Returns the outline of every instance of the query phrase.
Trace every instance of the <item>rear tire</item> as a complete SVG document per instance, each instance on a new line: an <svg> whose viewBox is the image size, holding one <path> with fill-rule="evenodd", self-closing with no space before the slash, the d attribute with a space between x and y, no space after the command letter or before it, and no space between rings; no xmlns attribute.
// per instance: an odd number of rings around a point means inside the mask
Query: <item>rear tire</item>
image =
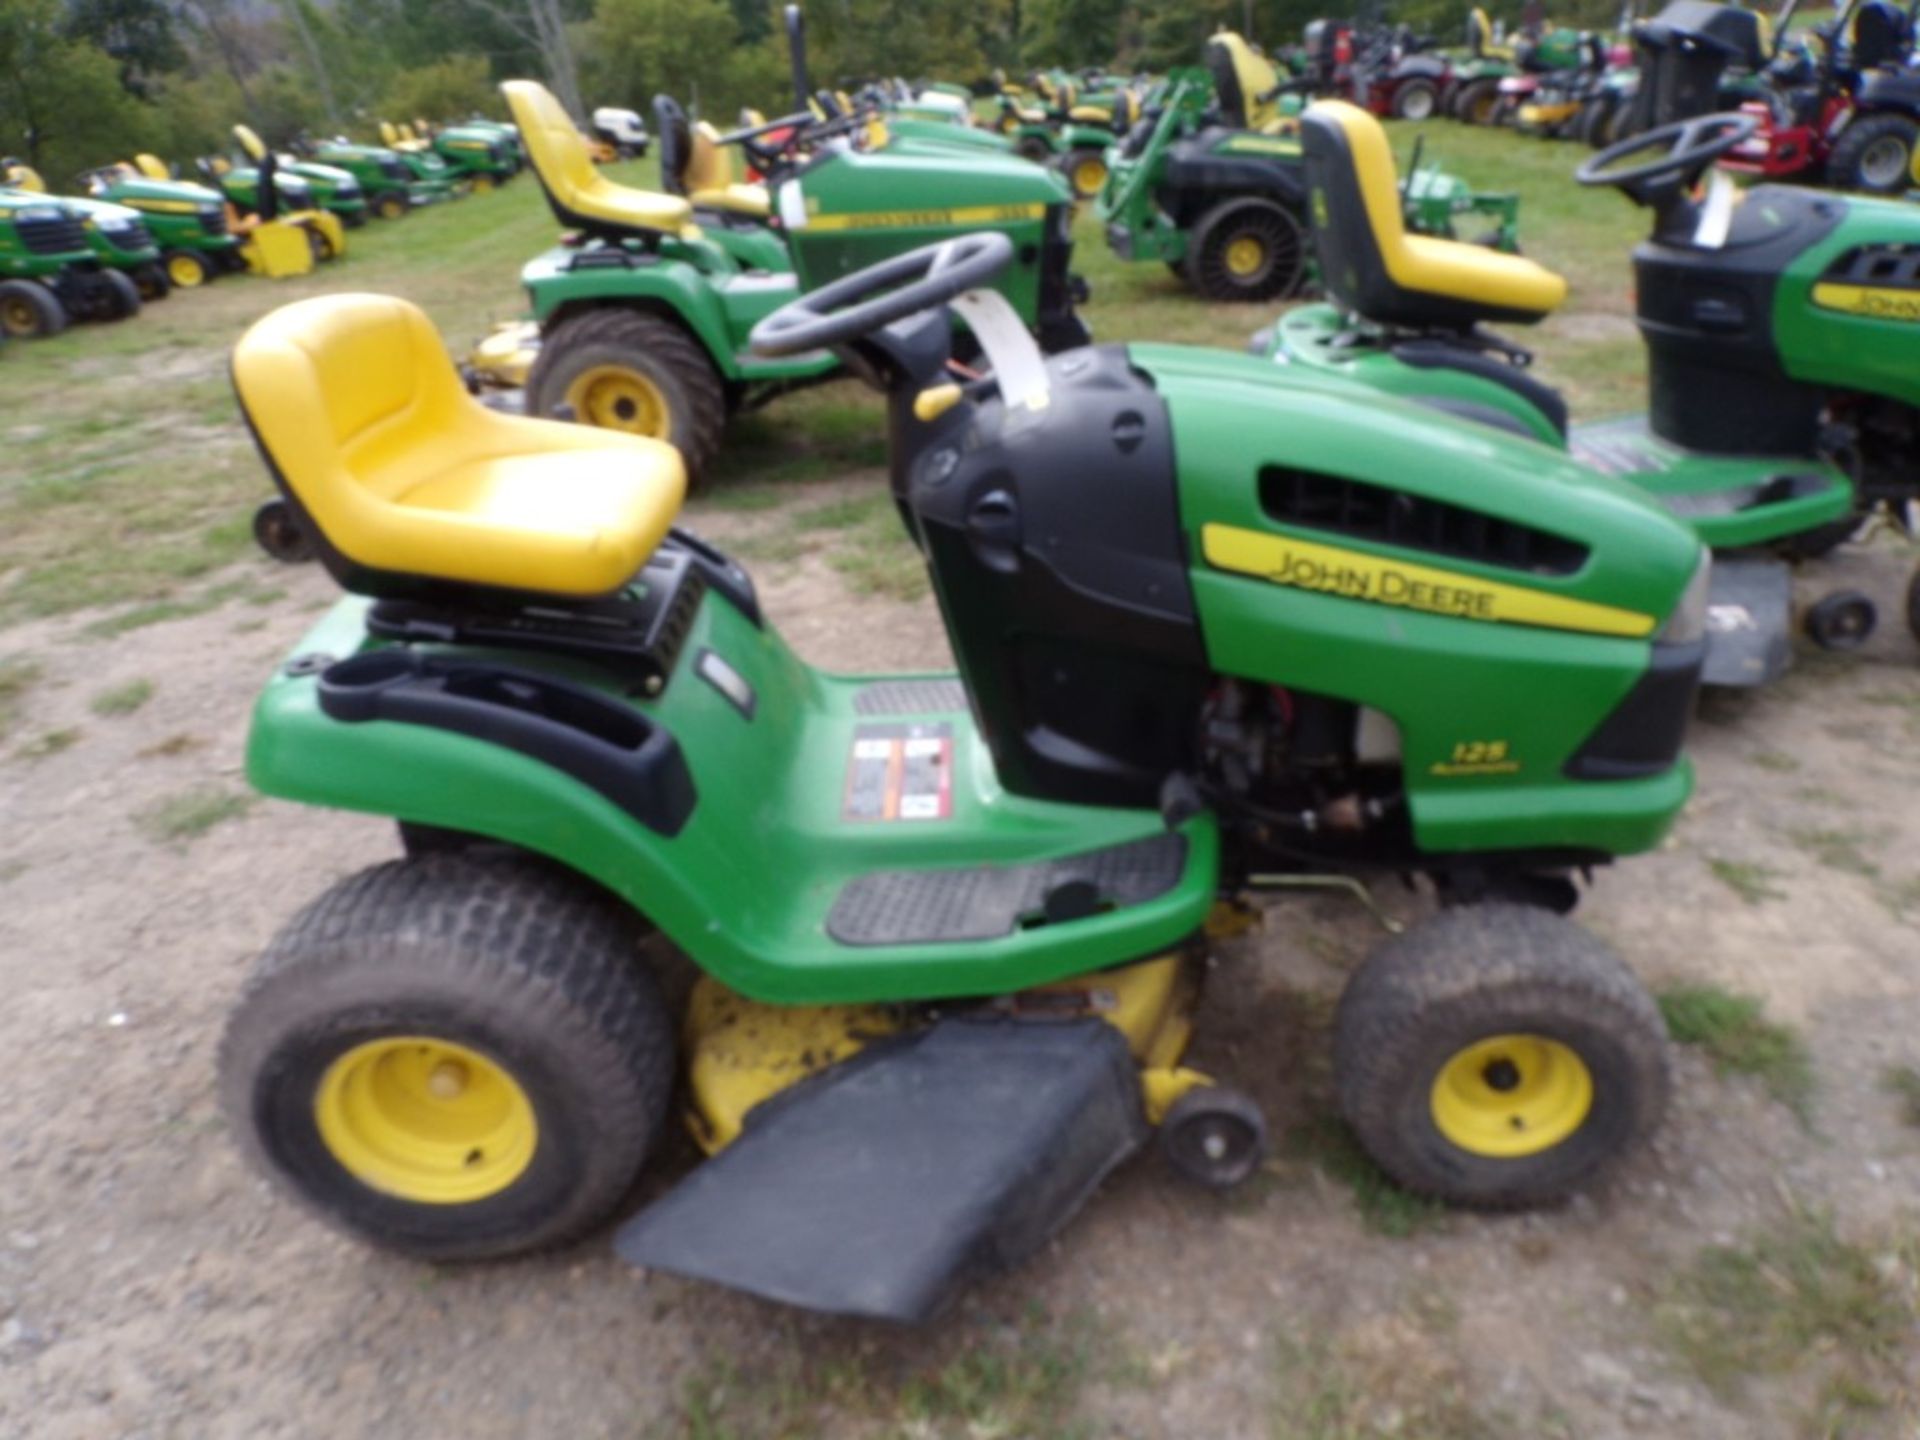
<svg viewBox="0 0 1920 1440"><path fill-rule="evenodd" d="M62 333L69 325L69 317L59 298L45 286L33 280L0 280L0 328L9 338L20 339L48 338Z"/></svg>
<svg viewBox="0 0 1920 1440"><path fill-rule="evenodd" d="M1535 1206L1563 1199L1650 1135L1664 1112L1670 1088L1665 1024L1651 996L1608 946L1567 919L1537 908L1493 901L1446 910L1383 945L1356 973L1339 1002L1334 1036L1334 1076L1342 1112L1375 1162L1404 1188L1458 1205L1499 1209Z"/></svg>
<svg viewBox="0 0 1920 1440"><path fill-rule="evenodd" d="M1475 125L1493 124L1493 114L1499 103L1498 80L1488 78L1471 81L1461 87L1455 99L1455 116L1464 123Z"/></svg>
<svg viewBox="0 0 1920 1440"><path fill-rule="evenodd" d="M638 917L607 895L546 863L472 851L391 862L346 878L297 915L262 955L226 1028L219 1059L222 1110L249 1159L328 1223L376 1246L428 1260L477 1260L560 1244L604 1222L627 1194L664 1126L674 1081L674 1028L655 983L640 961Z"/></svg>
<svg viewBox="0 0 1920 1440"><path fill-rule="evenodd" d="M720 447L726 416L726 399L721 380L703 348L681 325L661 317L618 307L601 307L581 312L561 322L544 337L526 385L528 415L551 416L570 405L576 421L667 440L681 451L691 485L696 484Z"/></svg>
<svg viewBox="0 0 1920 1440"><path fill-rule="evenodd" d="M204 256L194 250L176 249L166 252L162 261L166 269L169 281L175 289L196 289L208 283L214 278L215 272Z"/></svg>
<svg viewBox="0 0 1920 1440"><path fill-rule="evenodd" d="M1108 170L1103 150L1089 146L1081 146L1070 150L1060 159L1058 168L1068 182L1077 200L1086 201L1097 197L1106 181Z"/></svg>
<svg viewBox="0 0 1920 1440"><path fill-rule="evenodd" d="M1585 102L1574 123L1574 138L1591 148L1603 148L1608 125L1611 119L1614 102L1611 97L1596 97Z"/></svg>
<svg viewBox="0 0 1920 1440"><path fill-rule="evenodd" d="M1902 195L1915 183L1913 169L1916 147L1920 142L1920 123L1898 114L1872 114L1850 121L1833 147L1827 165L1828 182L1838 187L1883 195Z"/></svg>
<svg viewBox="0 0 1920 1440"><path fill-rule="evenodd" d="M1262 302L1291 295L1299 289L1306 272L1306 239L1300 223L1284 209L1268 200L1243 198L1224 201L1199 219L1188 252L1187 277L1197 293L1208 299L1227 302Z"/></svg>
<svg viewBox="0 0 1920 1440"><path fill-rule="evenodd" d="M1415 78L1403 82L1394 94L1392 112L1395 118L1418 122L1430 119L1439 112L1440 100L1439 88L1431 79Z"/></svg>

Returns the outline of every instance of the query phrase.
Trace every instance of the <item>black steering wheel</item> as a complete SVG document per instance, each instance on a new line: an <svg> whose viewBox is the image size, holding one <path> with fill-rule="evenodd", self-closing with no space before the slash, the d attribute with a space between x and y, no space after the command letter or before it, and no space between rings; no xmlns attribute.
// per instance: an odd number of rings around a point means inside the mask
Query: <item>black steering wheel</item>
<svg viewBox="0 0 1920 1440"><path fill-rule="evenodd" d="M940 307L968 290L981 287L1004 270L1014 257L1013 242L1002 232L981 232L931 244L877 263L799 297L763 318L749 334L752 352L763 357L779 357L849 343L906 317Z"/></svg>
<svg viewBox="0 0 1920 1440"><path fill-rule="evenodd" d="M1759 122L1749 114L1721 113L1677 121L1651 130L1604 149L1581 164L1575 173L1576 182L1585 186L1611 185L1620 189L1639 204L1650 204L1667 194L1690 188L1711 163L1754 134ZM1654 157L1632 166L1619 163L1643 155Z"/></svg>

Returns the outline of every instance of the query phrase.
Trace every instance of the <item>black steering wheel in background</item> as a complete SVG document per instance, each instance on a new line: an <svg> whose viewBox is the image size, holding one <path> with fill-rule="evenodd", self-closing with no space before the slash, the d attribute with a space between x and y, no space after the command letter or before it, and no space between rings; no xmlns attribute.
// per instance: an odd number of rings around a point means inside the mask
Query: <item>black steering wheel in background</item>
<svg viewBox="0 0 1920 1440"><path fill-rule="evenodd" d="M847 344L905 318L943 306L968 290L980 288L1000 274L1014 259L1013 242L1002 232L981 232L931 244L882 261L796 298L762 319L751 331L750 344L755 355L778 357Z"/></svg>
<svg viewBox="0 0 1920 1440"><path fill-rule="evenodd" d="M1755 133L1759 123L1753 116L1737 113L1721 113L1672 122L1603 149L1580 165L1574 175L1582 186L1610 185L1619 189L1637 204L1657 207L1672 197L1690 190L1713 162ZM1637 164L1621 164L1643 154L1652 157Z"/></svg>

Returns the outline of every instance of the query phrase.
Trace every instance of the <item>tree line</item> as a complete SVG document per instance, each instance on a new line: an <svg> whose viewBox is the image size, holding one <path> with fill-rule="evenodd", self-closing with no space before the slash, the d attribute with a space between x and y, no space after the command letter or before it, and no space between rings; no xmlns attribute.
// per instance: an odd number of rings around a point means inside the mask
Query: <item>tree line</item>
<svg viewBox="0 0 1920 1440"><path fill-rule="evenodd" d="M303 135L371 135L378 120L502 114L496 82L516 75L543 78L578 116L599 105L631 106L646 113L654 93L666 92L723 125L747 104L773 113L790 99L779 0L0 0L0 152L24 156L59 186L80 169L148 150L179 162L230 147L231 124L244 120L277 145ZM806 14L813 75L825 85L890 75L981 84L998 68L1016 77L1033 67L1103 65L1149 71L1198 62L1206 35L1225 24L1272 48L1297 42L1307 21L1329 12L1325 0L977 0L962 6L923 0L811 0ZM1397 0L1390 13L1452 44L1462 32L1470 0ZM1518 20L1519 0L1498 0L1492 9ZM1610 0L1565 0L1583 10L1604 8Z"/></svg>

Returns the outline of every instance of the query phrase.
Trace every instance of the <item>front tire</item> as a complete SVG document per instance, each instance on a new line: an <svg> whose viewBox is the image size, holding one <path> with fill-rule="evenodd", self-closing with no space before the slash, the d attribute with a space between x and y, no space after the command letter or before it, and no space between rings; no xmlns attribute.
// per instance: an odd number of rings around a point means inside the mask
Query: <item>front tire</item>
<svg viewBox="0 0 1920 1440"><path fill-rule="evenodd" d="M1194 229L1187 267L1189 281L1203 298L1228 302L1260 302L1289 296L1299 289L1306 272L1305 236L1298 221L1282 207L1263 199L1227 200L1202 217Z"/></svg>
<svg viewBox="0 0 1920 1440"><path fill-rule="evenodd" d="M33 280L0 280L0 330L12 339L33 339L48 338L62 333L68 327L69 317L58 296L45 286Z"/></svg>
<svg viewBox="0 0 1920 1440"><path fill-rule="evenodd" d="M578 422L669 441L681 451L691 483L697 480L719 450L726 416L725 390L707 354L685 329L670 320L629 309L604 307L578 313L557 325L544 338L527 380L527 414L550 417L567 409Z"/></svg>
<svg viewBox="0 0 1920 1440"><path fill-rule="evenodd" d="M126 273L116 270L105 270L100 276L103 292L98 306L97 319L109 322L121 321L139 315L143 304L139 288Z"/></svg>
<svg viewBox="0 0 1920 1440"><path fill-rule="evenodd" d="M385 864L347 878L298 915L262 956L226 1031L220 1052L220 1091L225 1114L248 1158L329 1223L376 1246L429 1260L477 1259L557 1245L605 1222L631 1187L664 1124L674 1081L674 1030L656 986L638 957L639 919L610 897L543 863L493 853L435 855Z"/></svg>
<svg viewBox="0 0 1920 1440"><path fill-rule="evenodd" d="M172 289L168 273L159 260L137 266L130 275L143 302L151 302L167 299Z"/></svg>
<svg viewBox="0 0 1920 1440"><path fill-rule="evenodd" d="M1916 145L1920 143L1920 125L1903 115L1879 114L1856 118L1846 126L1830 155L1827 167L1829 182L1838 187L1885 195L1902 195L1912 184Z"/></svg>
<svg viewBox="0 0 1920 1440"><path fill-rule="evenodd" d="M372 202L372 212L377 218L390 221L400 219L408 213L411 204L405 195L390 191L382 194Z"/></svg>
<svg viewBox="0 0 1920 1440"><path fill-rule="evenodd" d="M1342 1112L1369 1154L1395 1181L1414 1192L1470 1207L1504 1209L1551 1204L1581 1187L1652 1133L1664 1112L1670 1084L1667 1040L1657 1005L1626 966L1598 939L1557 914L1511 903L1484 903L1447 910L1382 946L1357 972L1340 1001L1335 1025L1334 1072Z"/></svg>

